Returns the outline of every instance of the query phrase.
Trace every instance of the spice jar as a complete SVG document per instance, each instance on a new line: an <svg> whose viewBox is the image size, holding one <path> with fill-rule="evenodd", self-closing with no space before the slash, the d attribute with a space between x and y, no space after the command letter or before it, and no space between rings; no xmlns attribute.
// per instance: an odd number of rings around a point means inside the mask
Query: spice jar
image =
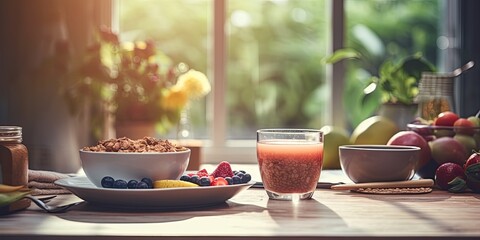
<svg viewBox="0 0 480 240"><path fill-rule="evenodd" d="M0 183L8 185L17 186L21 185L27 187L28 179L28 150L22 143L22 128L17 126L0 126ZM27 199L23 199L11 204L4 209L0 209L0 211L10 212L26 208L30 205L30 201Z"/></svg>
<svg viewBox="0 0 480 240"><path fill-rule="evenodd" d="M453 83L454 78L451 74L443 73L423 72L419 85L419 93L416 100L418 104L418 116L426 120L433 120L441 113L446 111L450 111L454 112L454 98L453 93L454 81Z"/></svg>

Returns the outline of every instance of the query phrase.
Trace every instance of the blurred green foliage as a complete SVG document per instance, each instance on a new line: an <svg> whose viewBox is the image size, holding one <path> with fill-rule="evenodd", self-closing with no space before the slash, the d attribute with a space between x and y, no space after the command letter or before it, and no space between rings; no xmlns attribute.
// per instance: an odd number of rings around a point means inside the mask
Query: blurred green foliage
<svg viewBox="0 0 480 240"><path fill-rule="evenodd" d="M328 39L330 34L329 23L328 1L308 0L263 0L257 1L227 0L226 26L228 53L226 95L228 138L233 139L254 138L255 129L266 127L303 127L319 128L325 124L325 107L330 98L325 78L325 66L320 63L327 53ZM386 58L399 59L421 51L430 62L436 62L436 39L438 35L439 9L440 2L435 0L366 0L362 1L346 0L345 9L347 36L346 46L360 51L367 60L348 63L347 80L344 96L344 104L349 125L354 126L377 110L375 106L359 106L366 82ZM120 0L120 19L121 39L130 40L152 38L159 42L159 47L176 62L183 61L193 68L207 73L209 66L208 54L211 41L214 1L204 0L138 0L134 1ZM201 102L191 108L195 135L199 137L206 137L206 102Z"/></svg>
<svg viewBox="0 0 480 240"><path fill-rule="evenodd" d="M227 102L228 106L230 129L228 134L230 138L252 138L253 134L257 128L278 127L319 128L324 124L323 119L325 111L325 105L329 96L325 91L325 76L324 67L320 65L320 61L326 52L327 28L326 1L303 0L279 1L253 1L233 0L229 2L228 14L229 18L229 49Z"/></svg>
<svg viewBox="0 0 480 240"><path fill-rule="evenodd" d="M437 63L437 50L436 41L439 34L441 0L427 0L420 1L412 0L386 0L364 1L346 0L347 36L346 47L358 50L362 56L362 61L347 61L347 69L346 86L344 96L344 104L349 125L354 128L359 122L376 113L381 98L368 104L363 104L363 90L370 82L371 77L376 75L381 71L382 63L387 61L394 62L399 62L406 57L421 52L424 58L431 63Z"/></svg>

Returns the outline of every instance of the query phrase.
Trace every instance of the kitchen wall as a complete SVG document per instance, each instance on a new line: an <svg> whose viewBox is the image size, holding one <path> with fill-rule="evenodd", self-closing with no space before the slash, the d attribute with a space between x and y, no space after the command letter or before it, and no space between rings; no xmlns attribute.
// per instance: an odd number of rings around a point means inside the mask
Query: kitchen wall
<svg viewBox="0 0 480 240"><path fill-rule="evenodd" d="M80 162L78 156L78 149L90 141L88 127L84 116L80 117L70 114L59 91L59 86L62 80L61 75L57 72L59 66L49 65L48 61L54 53L59 41L69 43L72 57L89 43L96 27L103 23L109 23L110 16L104 16L101 9L111 1L84 0L80 1L40 0L31 1L23 0L0 2L0 125L18 125L23 127L24 143L29 151L30 169L41 169L65 172L76 172L80 167Z"/></svg>

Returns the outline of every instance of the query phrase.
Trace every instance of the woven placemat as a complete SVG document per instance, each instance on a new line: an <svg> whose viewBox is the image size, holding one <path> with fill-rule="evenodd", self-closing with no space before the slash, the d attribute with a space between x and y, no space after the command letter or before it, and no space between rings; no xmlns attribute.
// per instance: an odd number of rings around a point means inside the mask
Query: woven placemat
<svg viewBox="0 0 480 240"><path fill-rule="evenodd" d="M423 194L432 192L433 189L428 187L419 187L417 188L361 188L351 191L355 192L369 194Z"/></svg>

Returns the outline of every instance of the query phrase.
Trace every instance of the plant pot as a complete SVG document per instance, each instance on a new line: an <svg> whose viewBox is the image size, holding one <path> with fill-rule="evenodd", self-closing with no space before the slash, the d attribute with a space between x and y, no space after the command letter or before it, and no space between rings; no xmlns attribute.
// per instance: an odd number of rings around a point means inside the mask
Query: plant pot
<svg viewBox="0 0 480 240"><path fill-rule="evenodd" d="M379 107L378 115L391 119L397 126L399 130L406 130L408 123L412 122L415 118L416 114L418 110L418 104L400 104L384 103Z"/></svg>
<svg viewBox="0 0 480 240"><path fill-rule="evenodd" d="M131 139L140 139L146 136L151 137L155 137L156 133L155 128L155 121L117 121L115 125L115 130L117 139L118 138L123 137L127 137Z"/></svg>

